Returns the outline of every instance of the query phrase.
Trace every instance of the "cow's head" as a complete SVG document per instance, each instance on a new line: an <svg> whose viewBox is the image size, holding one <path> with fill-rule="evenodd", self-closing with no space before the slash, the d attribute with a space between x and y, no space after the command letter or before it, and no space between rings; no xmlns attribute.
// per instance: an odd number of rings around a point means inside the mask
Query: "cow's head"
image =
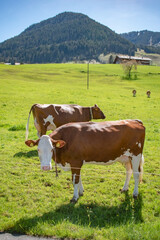
<svg viewBox="0 0 160 240"><path fill-rule="evenodd" d="M40 159L41 165L41 169L44 170L51 170L52 168L51 159L52 161L53 152L55 148L62 148L66 143L62 140L54 140L47 135L43 135L40 139L36 140L27 140L25 143L27 146L32 147L36 145L38 145L38 154Z"/></svg>
<svg viewBox="0 0 160 240"><path fill-rule="evenodd" d="M105 119L106 118L104 114L98 106L96 103L92 108L92 111L93 119Z"/></svg>

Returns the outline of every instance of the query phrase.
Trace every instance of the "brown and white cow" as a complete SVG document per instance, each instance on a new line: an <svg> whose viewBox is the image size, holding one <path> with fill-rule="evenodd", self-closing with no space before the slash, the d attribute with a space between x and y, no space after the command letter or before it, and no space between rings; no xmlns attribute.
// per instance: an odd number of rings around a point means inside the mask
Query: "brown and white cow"
<svg viewBox="0 0 160 240"><path fill-rule="evenodd" d="M67 123L74 122L83 122L90 121L93 119L105 119L105 115L104 114L101 110L96 104L92 107L84 107L79 105L73 104L68 105L66 104L59 105L55 104L34 104L31 108L29 114L28 120L26 128L26 140L28 139L29 129L29 122L31 111L33 114L34 120L34 124L37 130L37 134L39 138L43 135L45 135L48 130L52 130L52 131L58 127Z"/></svg>
<svg viewBox="0 0 160 240"><path fill-rule="evenodd" d="M62 126L53 131L50 135L43 135L39 140L29 140L24 143L30 147L38 145L38 152L42 170L50 170L52 167L51 162L52 158L57 161L55 162L65 170L71 170L72 174L72 179L74 187L74 194L71 201L76 202L81 195L83 195L83 187L81 181L80 173L82 165L88 163L107 165L116 162L120 162L124 164L126 168L126 180L122 190L123 192L128 190L130 178L133 170L135 185L133 194L134 198L138 196L138 186L139 180L142 180L143 164L143 157L142 153L144 144L145 134L145 128L140 120L119 120L121 121L103 122L97 122L99 123L92 122L70 123Z"/></svg>
<svg viewBox="0 0 160 240"><path fill-rule="evenodd" d="M150 98L151 92L149 89L146 93L148 98Z"/></svg>
<svg viewBox="0 0 160 240"><path fill-rule="evenodd" d="M134 98L135 96L136 98L136 92L135 88L132 92Z"/></svg>

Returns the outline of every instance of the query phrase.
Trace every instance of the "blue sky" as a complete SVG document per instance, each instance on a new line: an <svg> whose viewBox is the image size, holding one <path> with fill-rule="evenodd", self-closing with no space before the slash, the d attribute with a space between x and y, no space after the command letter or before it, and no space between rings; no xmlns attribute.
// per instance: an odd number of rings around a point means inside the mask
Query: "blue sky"
<svg viewBox="0 0 160 240"><path fill-rule="evenodd" d="M77 12L82 13L87 15L91 18L110 28L117 33L121 33L133 31L147 30L156 31L160 32L160 0L0 0L0 42L15 36L19 34L32 24L37 23L43 20L47 19L65 11Z"/></svg>

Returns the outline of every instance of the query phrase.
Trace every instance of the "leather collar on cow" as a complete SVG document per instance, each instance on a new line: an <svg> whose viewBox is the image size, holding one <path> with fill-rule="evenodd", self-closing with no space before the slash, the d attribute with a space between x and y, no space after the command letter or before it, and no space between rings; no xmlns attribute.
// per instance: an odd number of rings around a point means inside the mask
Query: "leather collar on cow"
<svg viewBox="0 0 160 240"><path fill-rule="evenodd" d="M90 111L91 121L93 118L93 114L92 107L90 107Z"/></svg>
<svg viewBox="0 0 160 240"><path fill-rule="evenodd" d="M55 162L55 167L56 177L58 177L57 163L56 154L56 148L55 147L53 148L54 154L55 160L54 158Z"/></svg>

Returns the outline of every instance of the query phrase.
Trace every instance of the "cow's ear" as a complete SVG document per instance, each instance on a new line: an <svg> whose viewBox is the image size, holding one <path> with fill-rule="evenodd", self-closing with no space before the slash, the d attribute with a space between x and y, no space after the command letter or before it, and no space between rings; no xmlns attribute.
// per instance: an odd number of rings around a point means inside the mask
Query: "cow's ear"
<svg viewBox="0 0 160 240"><path fill-rule="evenodd" d="M61 148L66 145L66 142L62 140L53 140L52 138L51 142L52 141L54 146L58 148Z"/></svg>
<svg viewBox="0 0 160 240"><path fill-rule="evenodd" d="M29 140L25 141L25 144L30 147L32 147L36 145L38 145L39 141L39 139L37 140Z"/></svg>
<svg viewBox="0 0 160 240"><path fill-rule="evenodd" d="M98 110L99 109L97 104L95 104L94 107L95 110Z"/></svg>

